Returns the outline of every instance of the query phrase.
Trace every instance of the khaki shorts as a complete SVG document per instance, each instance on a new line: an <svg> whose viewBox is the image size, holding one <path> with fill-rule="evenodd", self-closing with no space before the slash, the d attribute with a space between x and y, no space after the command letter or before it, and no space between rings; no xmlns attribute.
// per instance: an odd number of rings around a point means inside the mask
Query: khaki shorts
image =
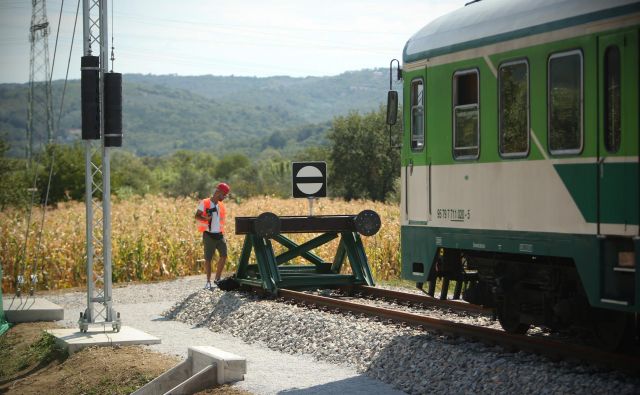
<svg viewBox="0 0 640 395"><path fill-rule="evenodd" d="M225 238L221 234L222 238L218 239L212 234L208 232L204 231L203 234L203 240L205 260L210 262L213 257L215 250L217 250L220 257L227 257L227 247Z"/></svg>

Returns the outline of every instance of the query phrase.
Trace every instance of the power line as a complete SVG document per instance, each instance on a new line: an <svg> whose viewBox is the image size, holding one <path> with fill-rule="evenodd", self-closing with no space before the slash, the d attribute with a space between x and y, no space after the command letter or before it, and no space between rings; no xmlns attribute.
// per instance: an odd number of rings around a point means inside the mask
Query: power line
<svg viewBox="0 0 640 395"><path fill-rule="evenodd" d="M147 15L139 15L135 14L119 13L119 17L126 19L131 19L139 23L158 25L165 28L167 23L182 25L181 29L188 27L191 31L194 26L215 27L223 28L226 30L238 28L243 29L256 29L264 34L264 30L275 30L297 32L303 31L327 33L354 33L370 35L382 35L386 36L393 35L405 38L407 34L403 32L392 32L380 30L362 30L346 29L324 28L302 27L265 25L245 24L214 23L208 22L198 22L190 20L185 20L170 18L151 18Z"/></svg>
<svg viewBox="0 0 640 395"><path fill-rule="evenodd" d="M53 61L52 59L51 71L50 75L49 84L51 83L51 80L55 66L55 62L57 50L58 41L60 29L62 14L62 12L64 4L64 0L61 3L61 5L56 33L56 38L54 48Z"/></svg>

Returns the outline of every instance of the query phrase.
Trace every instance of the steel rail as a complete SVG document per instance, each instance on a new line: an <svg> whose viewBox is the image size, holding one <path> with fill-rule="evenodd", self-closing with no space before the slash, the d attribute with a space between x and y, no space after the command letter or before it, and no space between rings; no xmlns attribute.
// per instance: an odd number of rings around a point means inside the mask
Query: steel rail
<svg viewBox="0 0 640 395"><path fill-rule="evenodd" d="M374 287L357 285L355 286L342 286L337 288L349 294L358 294L369 295L378 298L408 302L428 306L443 308L447 308L453 310L480 314L485 315L493 315L493 309L483 306L472 304L466 302L450 300L444 300L425 295L404 292Z"/></svg>
<svg viewBox="0 0 640 395"><path fill-rule="evenodd" d="M361 304L353 302L284 289L278 289L278 296L287 299L313 304L317 306L324 306L354 313L377 317L395 322L408 324L423 329L454 336L460 336L491 345L499 345L508 350L520 350L546 356L552 359L562 359L577 360L634 373L640 373L640 357L608 352L591 347L565 343L558 341L529 336L511 334L504 331L444 320L437 319L417 314Z"/></svg>

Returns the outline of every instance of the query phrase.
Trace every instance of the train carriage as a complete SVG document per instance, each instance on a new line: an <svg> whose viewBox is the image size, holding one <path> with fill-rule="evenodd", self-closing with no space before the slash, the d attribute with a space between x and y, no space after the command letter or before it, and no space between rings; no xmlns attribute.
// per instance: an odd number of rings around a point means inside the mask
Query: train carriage
<svg viewBox="0 0 640 395"><path fill-rule="evenodd" d="M640 260L639 135L639 57L640 1L548 0L535 1L479 0L431 22L408 40L403 53L403 115L401 233L403 278L432 286L438 277L464 284L464 299L496 308L501 325L511 332L524 332L533 324L556 328L590 325L603 341L617 345L635 322L640 303L640 274L635 270Z"/></svg>

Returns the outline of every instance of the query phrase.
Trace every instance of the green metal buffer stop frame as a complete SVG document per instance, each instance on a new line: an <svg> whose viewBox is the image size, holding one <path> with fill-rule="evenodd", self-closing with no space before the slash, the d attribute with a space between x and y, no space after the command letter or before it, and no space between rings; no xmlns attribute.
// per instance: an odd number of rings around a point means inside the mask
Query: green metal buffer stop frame
<svg viewBox="0 0 640 395"><path fill-rule="evenodd" d="M365 210L356 215L304 216L286 216L280 217L267 211L256 217L235 217L236 234L240 235L244 234L245 238L235 279L240 285L257 286L273 294L280 288L293 289L307 289L330 288L348 285L365 285L374 286L374 282L360 235L372 236L380 229L381 223L378 214L370 210ZM311 251L339 237L340 240L332 262L326 261ZM319 233L321 234L301 244L297 243L284 235L286 233ZM277 242L287 250L276 256L272 242ZM351 274L340 274L346 258L351 266ZM290 262L300 256L312 265L295 265ZM255 256L255 263L250 262L252 250Z"/></svg>

